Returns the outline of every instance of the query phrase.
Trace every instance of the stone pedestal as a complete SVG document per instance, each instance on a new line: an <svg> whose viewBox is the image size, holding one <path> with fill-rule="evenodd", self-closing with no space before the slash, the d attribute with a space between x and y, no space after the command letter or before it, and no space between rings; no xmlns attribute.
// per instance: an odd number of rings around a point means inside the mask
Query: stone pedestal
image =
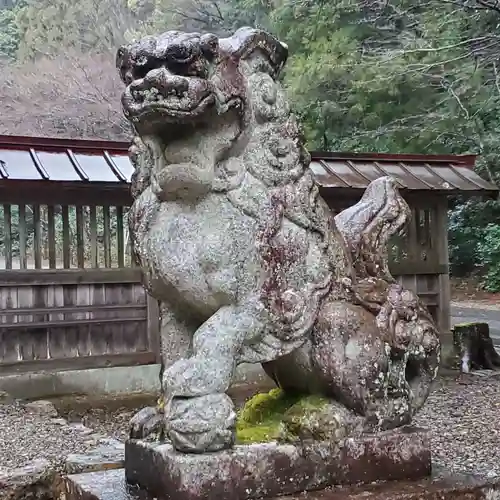
<svg viewBox="0 0 500 500"><path fill-rule="evenodd" d="M448 474L444 471L433 471L433 476L415 481L397 481L363 486L331 488L307 493L299 493L295 495L275 498L274 500L428 500L492 500L500 498L500 483L493 481L486 481L472 476L452 475ZM60 488L55 497L67 500L158 500L158 497L154 497L134 487L126 486L124 469L111 470L72 475L61 481ZM159 497L163 500L177 500L175 495ZM236 496L234 500L239 500Z"/></svg>
<svg viewBox="0 0 500 500"><path fill-rule="evenodd" d="M394 480L414 480L429 476L431 472L430 444L426 431L413 428L403 428L395 431L346 439L340 442L316 442L300 445L269 443L239 446L227 451L197 455L177 453L170 444L156 444L139 441L131 441L126 444L125 457L125 469L127 481L138 486L159 499L192 500L242 500L290 494L333 486Z"/></svg>

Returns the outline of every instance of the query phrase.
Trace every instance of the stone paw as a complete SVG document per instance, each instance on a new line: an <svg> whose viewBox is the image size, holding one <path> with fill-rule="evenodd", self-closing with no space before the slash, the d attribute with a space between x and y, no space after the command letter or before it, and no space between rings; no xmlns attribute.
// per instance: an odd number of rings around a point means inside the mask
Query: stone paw
<svg viewBox="0 0 500 500"><path fill-rule="evenodd" d="M153 434L157 434L161 440L164 434L164 415L160 408L156 407L145 407L134 415L130 422L130 439L145 439Z"/></svg>

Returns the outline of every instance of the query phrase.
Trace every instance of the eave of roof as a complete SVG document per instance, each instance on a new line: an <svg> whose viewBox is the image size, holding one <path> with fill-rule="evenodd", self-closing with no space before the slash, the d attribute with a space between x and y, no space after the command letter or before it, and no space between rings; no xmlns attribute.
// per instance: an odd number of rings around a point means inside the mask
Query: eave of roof
<svg viewBox="0 0 500 500"><path fill-rule="evenodd" d="M482 178L474 172L476 155L419 155L401 154L312 152L311 168L322 192L336 192L343 190L362 192L372 180L387 175L395 177L403 189L412 192L432 192L444 195L467 195L498 196L498 187ZM112 141L50 138L16 136L0 136L0 185L17 181L37 181L75 183L88 186L90 182L101 185L128 184L134 170L128 158L129 143Z"/></svg>

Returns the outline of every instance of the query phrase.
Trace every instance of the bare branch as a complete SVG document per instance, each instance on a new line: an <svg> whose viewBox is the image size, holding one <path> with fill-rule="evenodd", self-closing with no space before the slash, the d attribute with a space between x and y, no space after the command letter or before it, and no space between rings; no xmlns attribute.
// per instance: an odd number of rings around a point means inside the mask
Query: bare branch
<svg viewBox="0 0 500 500"><path fill-rule="evenodd" d="M500 1L498 0L476 0L476 3L479 5L496 12L500 14Z"/></svg>
<svg viewBox="0 0 500 500"><path fill-rule="evenodd" d="M0 100L3 105L2 119L0 123L0 133L68 137L80 137L124 140L130 136L129 125L122 115L120 101L122 85L114 69L114 54L95 55L72 52L63 57L39 59L29 66L5 67L1 73L0 82Z"/></svg>

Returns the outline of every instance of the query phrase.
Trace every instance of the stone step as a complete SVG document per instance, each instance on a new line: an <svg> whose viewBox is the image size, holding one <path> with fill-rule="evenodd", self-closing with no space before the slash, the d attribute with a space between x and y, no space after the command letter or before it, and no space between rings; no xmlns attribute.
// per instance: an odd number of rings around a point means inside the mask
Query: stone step
<svg viewBox="0 0 500 500"><path fill-rule="evenodd" d="M331 489L277 498L273 500L500 500L500 482L494 483L480 480L471 476L451 475L435 470L433 476L427 479L410 482L391 482L367 486ZM124 469L112 470L79 474L67 476L61 484L60 498L67 500L176 500L176 494L166 496L162 498L153 497L126 486Z"/></svg>
<svg viewBox="0 0 500 500"><path fill-rule="evenodd" d="M112 469L100 471L75 474L64 477L58 486L58 494L60 499L69 500L154 500L153 498L128 486L125 481L125 473L124 469Z"/></svg>

